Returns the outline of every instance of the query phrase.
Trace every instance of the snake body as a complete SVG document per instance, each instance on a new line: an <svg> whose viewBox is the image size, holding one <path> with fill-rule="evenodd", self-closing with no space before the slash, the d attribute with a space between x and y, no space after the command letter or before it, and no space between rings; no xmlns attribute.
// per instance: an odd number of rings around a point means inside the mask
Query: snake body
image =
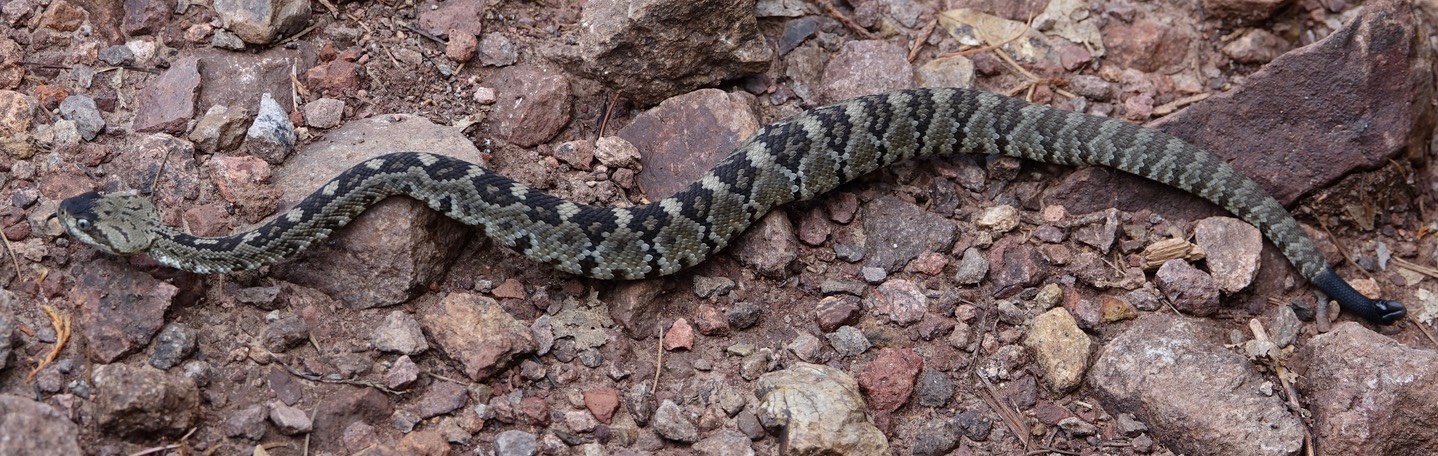
<svg viewBox="0 0 1438 456"><path fill-rule="evenodd" d="M961 89L914 89L863 97L818 108L764 128L684 191L654 203L630 208L594 207L567 201L526 186L471 163L429 153L398 152L367 160L341 173L289 211L250 231L222 237L196 237L159 223L154 207L144 198L125 193L85 194L63 201L57 214L71 236L103 250L121 254L144 253L171 267L207 274L250 269L282 260L331 235L381 199L406 194L463 223L479 227L496 241L565 272L603 279L637 279L667 275L699 263L726 246L771 209L793 201L811 199L890 163L962 153L999 154L1061 165L1104 165L1174 186L1215 203L1260 229L1305 277L1348 310L1378 324L1402 319L1406 309L1398 302L1368 299L1333 272L1287 210L1252 181L1218 158L1173 136L1111 119L1049 108L994 94Z"/></svg>

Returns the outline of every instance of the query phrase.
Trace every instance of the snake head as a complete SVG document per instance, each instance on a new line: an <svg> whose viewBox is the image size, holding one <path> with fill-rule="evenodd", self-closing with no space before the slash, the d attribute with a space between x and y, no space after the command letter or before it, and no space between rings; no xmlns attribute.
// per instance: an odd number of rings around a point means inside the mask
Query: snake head
<svg viewBox="0 0 1438 456"><path fill-rule="evenodd" d="M93 191L62 200L55 215L68 234L80 241L108 253L125 255L141 253L150 248L160 227L157 210L148 200L132 193L121 193L101 194Z"/></svg>

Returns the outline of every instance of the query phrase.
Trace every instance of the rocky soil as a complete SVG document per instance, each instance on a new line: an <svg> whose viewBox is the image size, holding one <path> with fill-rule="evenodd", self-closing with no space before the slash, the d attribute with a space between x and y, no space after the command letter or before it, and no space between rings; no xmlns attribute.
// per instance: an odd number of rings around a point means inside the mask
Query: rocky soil
<svg viewBox="0 0 1438 456"><path fill-rule="evenodd" d="M1435 6L1398 0L1157 0L630 1L338 0L0 0L0 227L5 241L0 276L0 454L707 454L1321 454L1429 454L1438 446L1438 341L1430 334L1438 312L1433 169ZM1254 228L1183 192L1101 168L1069 168L987 156L898 164L824 197L771 212L723 254L673 277L637 282L582 280L536 264L407 199L383 201L336 238L292 261L251 272L206 277L162 268L149 258L103 255L64 236L50 216L62 199L90 190L135 191L153 198L167 223L204 236L240 231L283 211L345 167L396 149L430 151L479 162L531 186L583 203L620 207L657 200L686 185L762 126L828 102L915 86L971 87L1158 128L1212 150L1290 205L1339 272L1366 293L1405 301L1410 317L1386 328L1358 322L1323 300Z"/></svg>

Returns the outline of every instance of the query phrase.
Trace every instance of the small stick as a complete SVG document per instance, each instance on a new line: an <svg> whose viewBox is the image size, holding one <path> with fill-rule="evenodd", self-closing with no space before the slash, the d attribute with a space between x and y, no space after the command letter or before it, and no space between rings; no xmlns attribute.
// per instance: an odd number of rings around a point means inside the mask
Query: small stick
<svg viewBox="0 0 1438 456"><path fill-rule="evenodd" d="M937 18L932 21L919 33L914 42L906 59L911 63L914 62L923 46L923 45L931 35L938 25L938 20Z"/></svg>
<svg viewBox="0 0 1438 456"><path fill-rule="evenodd" d="M838 10L829 0L825 0L821 2L826 11L843 25L854 33L867 40L877 39L877 37Z"/></svg>

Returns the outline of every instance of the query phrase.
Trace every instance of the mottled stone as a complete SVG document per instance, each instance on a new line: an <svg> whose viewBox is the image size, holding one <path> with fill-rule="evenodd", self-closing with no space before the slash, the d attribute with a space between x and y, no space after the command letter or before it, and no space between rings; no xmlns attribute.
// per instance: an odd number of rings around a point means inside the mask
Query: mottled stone
<svg viewBox="0 0 1438 456"><path fill-rule="evenodd" d="M941 215L929 212L911 203L888 195L877 198L864 206L863 227L867 237L865 244L865 266L878 267L890 272L898 272L909 262L925 252L946 251L954 241L956 230L954 223Z"/></svg>
<svg viewBox="0 0 1438 456"><path fill-rule="evenodd" d="M27 398L9 394L0 394L0 410L4 410L4 417L0 421L0 440L0 454L12 455L83 454L78 442L80 431L77 425L63 413L50 405Z"/></svg>
<svg viewBox="0 0 1438 456"><path fill-rule="evenodd" d="M1206 254L1205 262L1220 290L1226 293L1235 293L1247 287L1257 275L1263 243L1262 235L1257 228L1241 220L1229 217L1210 217L1198 221L1194 227L1194 241Z"/></svg>
<svg viewBox="0 0 1438 456"><path fill-rule="evenodd" d="M530 147L549 141L569 122L571 98L568 78L561 72L545 67L523 64L503 68L496 73L483 85L494 88L498 98L488 123L492 132L499 137L522 147Z"/></svg>
<svg viewBox="0 0 1438 456"><path fill-rule="evenodd" d="M1313 413L1313 431L1326 454L1406 454L1421 448L1438 448L1438 430L1429 424L1429 418L1438 414L1438 352L1413 348L1350 321L1336 325L1330 332L1309 339L1294 360L1302 380L1297 385L1302 397L1317 398L1308 406Z"/></svg>
<svg viewBox="0 0 1438 456"><path fill-rule="evenodd" d="M1168 298L1175 308L1188 315L1201 316L1208 316L1217 312L1219 304L1219 286L1210 275L1181 260L1176 259L1167 261L1161 266L1155 276L1156 285Z"/></svg>
<svg viewBox="0 0 1438 456"><path fill-rule="evenodd" d="M907 59L907 50L890 40L846 41L824 68L823 81L819 90L819 101L825 103L835 102L866 95L883 93L913 87L914 82L912 66Z"/></svg>
<svg viewBox="0 0 1438 456"><path fill-rule="evenodd" d="M190 429L201 416L199 391L193 380L177 375L168 375L161 371L146 367L139 367L123 364L110 364L96 367L93 377L96 394L94 401L97 425L111 433L137 437L158 434L177 436Z"/></svg>
<svg viewBox="0 0 1438 456"><path fill-rule="evenodd" d="M278 38L300 31L306 24L311 11L309 2L305 0L214 0L214 9L225 27L233 32L247 43L260 45L267 44Z"/></svg>
<svg viewBox="0 0 1438 456"><path fill-rule="evenodd" d="M84 140L89 141L94 140L99 133L105 129L105 121L101 116L94 100L89 97L81 95L71 95L64 99L59 106L61 117L75 122L77 131Z"/></svg>
<svg viewBox="0 0 1438 456"><path fill-rule="evenodd" d="M178 364L196 351L197 337L196 332L186 325L178 323L171 323L164 327L154 341L155 347L148 364L162 370L166 370Z"/></svg>
<svg viewBox="0 0 1438 456"><path fill-rule="evenodd" d="M858 381L864 392L871 407L884 412L893 412L906 403L913 390L917 376L924 364L922 357L909 348L896 349L892 348L884 348L878 352L878 356L872 361L860 367Z"/></svg>
<svg viewBox="0 0 1438 456"><path fill-rule="evenodd" d="M758 415L761 423L767 428L780 430L785 453L793 454L889 454L888 440L869 420L865 413L865 404L856 381L842 371L828 366L803 363L796 363L792 367L763 375L757 382L755 393L760 399Z"/></svg>
<svg viewBox="0 0 1438 456"><path fill-rule="evenodd" d="M905 326L918 322L923 318L927 311L928 299L921 287L913 282L901 279L887 280L866 297L866 306L875 314L888 316L889 320L898 325Z"/></svg>
<svg viewBox="0 0 1438 456"><path fill-rule="evenodd" d="M275 401L269 404L269 418L275 425L282 435L297 435L307 433L313 431L313 422L304 410L287 405L282 402Z"/></svg>
<svg viewBox="0 0 1438 456"><path fill-rule="evenodd" d="M1142 316L1105 347L1090 371L1089 382L1096 389L1110 413L1131 413L1150 426L1156 438L1173 450L1192 454L1273 455L1292 455L1302 447L1304 432L1302 423L1287 408L1279 397L1261 394L1259 386L1266 380L1245 357L1229 350L1203 322L1162 312Z"/></svg>
<svg viewBox="0 0 1438 456"><path fill-rule="evenodd" d="M78 330L84 333L86 345L97 362L108 363L143 349L164 323L166 311L179 290L168 282L158 280L134 268L101 259L77 265L73 273L76 278L75 288L70 295L81 304Z"/></svg>
<svg viewBox="0 0 1438 456"><path fill-rule="evenodd" d="M651 105L671 96L750 74L761 73L768 68L774 53L765 43L756 21L754 1L746 0L731 2L694 2L686 0L661 0L642 2L622 0L596 0L585 3L580 20L582 25L577 44L552 50L551 57L619 91L640 105ZM637 54L647 55L642 59L632 58ZM661 48L665 52L651 52Z"/></svg>
<svg viewBox="0 0 1438 456"><path fill-rule="evenodd" d="M1035 358L1043 372L1043 376L1051 390L1062 393L1078 387L1086 370L1091 347L1091 340L1078 326L1071 314L1065 308L1054 308L1040 315L1034 319L1032 328L1023 343L1034 353Z"/></svg>
<svg viewBox="0 0 1438 456"><path fill-rule="evenodd" d="M668 399L662 401L656 410L652 423L655 432L667 439L685 443L693 443L699 440L699 430L686 414L684 410Z"/></svg>
<svg viewBox="0 0 1438 456"><path fill-rule="evenodd" d="M418 355L429 349L429 345L422 332L420 325L411 314L400 311L391 311L380 325L373 333L371 343L374 348L383 352L399 353L407 355Z"/></svg>
<svg viewBox="0 0 1438 456"><path fill-rule="evenodd" d="M457 360L463 365L465 374L475 381L482 381L516 361L522 356L534 352L537 348L528 327L508 314L491 298L465 293L451 293L436 304L432 304L423 311L421 318L438 346L451 358Z"/></svg>

